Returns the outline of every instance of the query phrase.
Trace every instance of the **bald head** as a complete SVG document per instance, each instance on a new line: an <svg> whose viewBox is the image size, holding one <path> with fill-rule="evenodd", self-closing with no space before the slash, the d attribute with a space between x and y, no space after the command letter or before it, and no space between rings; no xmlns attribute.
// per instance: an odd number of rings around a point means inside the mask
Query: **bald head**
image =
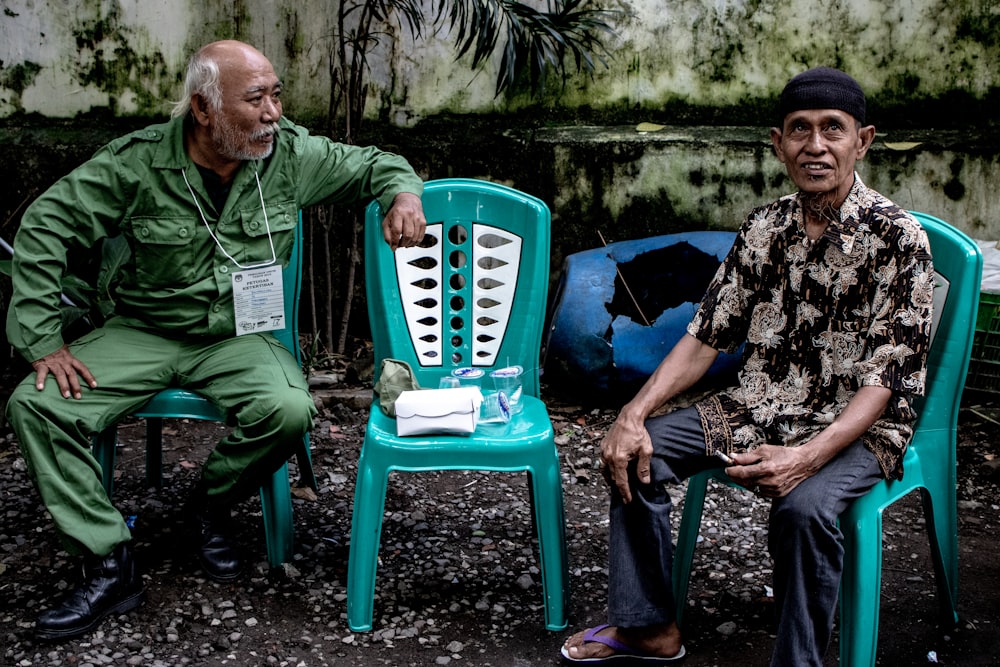
<svg viewBox="0 0 1000 667"><path fill-rule="evenodd" d="M204 46L191 57L187 68L183 94L175 104L171 112L172 117L185 116L191 111L192 96L200 96L208 107L217 112L221 110L223 95L222 93L224 74L242 75L254 72L273 72L273 68L268 59L253 46L236 40L221 40Z"/></svg>
<svg viewBox="0 0 1000 667"><path fill-rule="evenodd" d="M235 40L220 40L204 46L194 55L194 59L204 58L213 60L223 66L237 66L243 63L267 61L266 57L259 51L251 45Z"/></svg>

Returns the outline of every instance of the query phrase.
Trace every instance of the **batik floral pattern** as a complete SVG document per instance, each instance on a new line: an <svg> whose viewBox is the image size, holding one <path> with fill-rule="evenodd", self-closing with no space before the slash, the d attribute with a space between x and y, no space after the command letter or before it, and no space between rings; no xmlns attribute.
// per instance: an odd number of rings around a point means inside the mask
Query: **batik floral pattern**
<svg viewBox="0 0 1000 667"><path fill-rule="evenodd" d="M862 385L884 386L895 392L884 414L862 437L888 477L901 477L900 459L910 439L915 414L909 402L913 395L923 395L931 325L934 276L927 235L912 216L869 187L855 174L855 184L840 210L839 219L830 223L821 239L811 240L804 233L803 210L798 195L790 195L753 211L746 219L728 256L719 268L687 332L719 350L733 352L743 345L743 358L738 385L698 402L709 451L753 448L765 443L792 446L805 444L840 414Z"/></svg>

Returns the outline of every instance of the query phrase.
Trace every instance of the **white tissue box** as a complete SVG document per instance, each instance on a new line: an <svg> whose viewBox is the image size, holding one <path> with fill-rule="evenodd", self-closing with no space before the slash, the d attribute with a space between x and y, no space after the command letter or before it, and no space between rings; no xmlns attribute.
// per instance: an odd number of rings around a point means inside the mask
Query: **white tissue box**
<svg viewBox="0 0 1000 667"><path fill-rule="evenodd" d="M410 390L401 392L395 402L397 432L398 436L429 434L448 434L467 435L473 433L478 422L479 408L483 400L482 393L478 387L457 387L440 389Z"/></svg>

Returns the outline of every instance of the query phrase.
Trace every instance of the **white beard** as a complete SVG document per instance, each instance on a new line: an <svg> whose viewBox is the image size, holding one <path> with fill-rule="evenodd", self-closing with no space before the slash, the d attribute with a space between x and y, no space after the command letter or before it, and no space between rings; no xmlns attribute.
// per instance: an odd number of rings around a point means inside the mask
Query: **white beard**
<svg viewBox="0 0 1000 667"><path fill-rule="evenodd" d="M244 134L233 125L224 120L219 116L212 133L212 139L215 150L222 156L228 159L241 161L263 159L269 157L273 151L274 143L269 143L263 148L255 150L252 146L253 142L268 136L276 136L278 132L278 123L273 123L268 128L248 134Z"/></svg>

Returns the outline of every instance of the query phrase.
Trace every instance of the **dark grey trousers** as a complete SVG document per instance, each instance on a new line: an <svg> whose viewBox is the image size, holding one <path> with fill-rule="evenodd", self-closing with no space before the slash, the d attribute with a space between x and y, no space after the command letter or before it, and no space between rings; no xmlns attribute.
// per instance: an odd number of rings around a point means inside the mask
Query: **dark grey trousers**
<svg viewBox="0 0 1000 667"><path fill-rule="evenodd" d="M821 666L831 637L843 564L842 534L836 520L852 500L868 492L882 477L876 458L857 440L812 477L799 484L788 496L771 501L768 549L773 560L774 586L778 628L772 666ZM671 581L673 554L670 517L672 504L666 487L703 470L723 465L718 459L706 456L703 432L697 410L688 407L647 421L646 426L652 438L654 452L651 467L651 484L639 484L633 464L630 468L633 501L625 505L616 489L612 488L609 535L609 624L634 628L674 621L675 604Z"/></svg>

